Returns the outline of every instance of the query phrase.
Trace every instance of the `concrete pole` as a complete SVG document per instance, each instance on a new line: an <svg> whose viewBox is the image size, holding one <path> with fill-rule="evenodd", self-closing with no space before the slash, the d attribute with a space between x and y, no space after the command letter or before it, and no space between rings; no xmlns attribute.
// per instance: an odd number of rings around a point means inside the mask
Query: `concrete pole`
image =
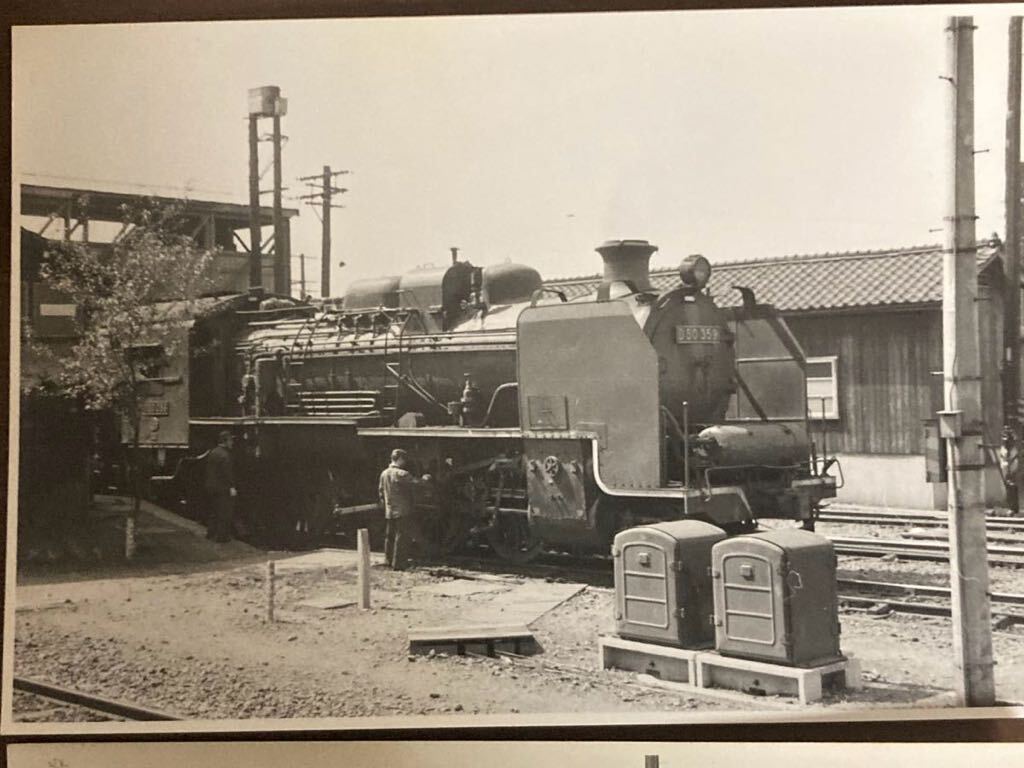
<svg viewBox="0 0 1024 768"><path fill-rule="evenodd" d="M323 167L322 190L322 251L321 274L321 296L325 298L330 296L331 242L331 201L333 185L331 167L326 165Z"/></svg>
<svg viewBox="0 0 1024 768"><path fill-rule="evenodd" d="M949 473L948 496L953 638L957 694L963 706L991 706L995 701L985 513L983 505L983 435L977 301L977 276L975 230L973 46L973 18L951 16L947 30L950 73L949 177L951 181L943 285L943 344L945 411L942 417L943 434L947 439Z"/></svg>
<svg viewBox="0 0 1024 768"><path fill-rule="evenodd" d="M275 261L274 259L275 291L288 297L291 293L290 276L290 249L283 219L282 200L282 150L281 115L275 114L272 119L273 123L273 216Z"/></svg>
<svg viewBox="0 0 1024 768"><path fill-rule="evenodd" d="M1019 454L1024 438L1022 431L1019 411L1020 393L1020 225L1021 200L1020 167L1021 114L1022 18L1016 15L1009 20L1008 85L1005 150L1005 229L1004 262L1006 281L1003 332L1004 351L1003 364L1003 441L1008 455ZM1007 503L1013 512L1019 511L1024 468L1018 460L1015 476L1007 479Z"/></svg>
<svg viewBox="0 0 1024 768"><path fill-rule="evenodd" d="M249 121L249 187L250 209L250 239L249 288L262 286L262 259L261 255L262 245L260 212L258 135L258 117L250 114Z"/></svg>

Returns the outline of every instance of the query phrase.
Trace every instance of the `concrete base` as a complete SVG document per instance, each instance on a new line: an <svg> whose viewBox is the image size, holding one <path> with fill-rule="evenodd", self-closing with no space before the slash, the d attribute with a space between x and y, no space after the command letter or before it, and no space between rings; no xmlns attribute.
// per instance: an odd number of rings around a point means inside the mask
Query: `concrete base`
<svg viewBox="0 0 1024 768"><path fill-rule="evenodd" d="M830 686L839 689L857 689L862 688L860 662L854 659L845 659L821 666L810 668L790 667L762 662L723 656L716 653L701 653L696 660L697 686L701 688L720 687L761 695L785 695L796 696L802 705L822 700L824 690Z"/></svg>
<svg viewBox="0 0 1024 768"><path fill-rule="evenodd" d="M601 636L599 640L600 663L603 669L618 669L636 672L695 691L718 687L755 695L778 695L795 696L802 705L820 701L826 689L858 689L862 687L860 663L857 659L848 658L813 668L792 667L720 655L713 651L695 651L632 641L610 636Z"/></svg>
<svg viewBox="0 0 1024 768"><path fill-rule="evenodd" d="M649 675L660 680L681 683L696 683L696 659L699 651L689 650L627 640L612 636L601 636L598 641L600 663L603 669L616 669L637 672Z"/></svg>

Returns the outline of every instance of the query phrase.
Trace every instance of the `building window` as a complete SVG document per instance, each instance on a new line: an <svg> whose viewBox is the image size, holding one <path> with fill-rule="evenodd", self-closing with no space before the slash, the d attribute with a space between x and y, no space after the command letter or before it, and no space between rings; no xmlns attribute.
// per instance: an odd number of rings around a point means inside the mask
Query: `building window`
<svg viewBox="0 0 1024 768"><path fill-rule="evenodd" d="M807 357L806 362L806 371L808 414L810 419L839 419L838 409L837 356L822 356L820 357Z"/></svg>

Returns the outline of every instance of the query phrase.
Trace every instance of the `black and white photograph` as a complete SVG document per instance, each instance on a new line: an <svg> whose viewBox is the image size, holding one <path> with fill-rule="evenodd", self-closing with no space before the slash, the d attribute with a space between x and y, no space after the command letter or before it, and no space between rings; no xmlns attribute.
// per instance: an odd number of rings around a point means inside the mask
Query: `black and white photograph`
<svg viewBox="0 0 1024 768"><path fill-rule="evenodd" d="M354 729L1000 717L1024 714L1024 458L1021 98L1023 4L949 6L609 12L20 26L12 28L12 199L10 421L2 729L15 735L182 730ZM675 763L634 745L615 765L671 768Z"/></svg>

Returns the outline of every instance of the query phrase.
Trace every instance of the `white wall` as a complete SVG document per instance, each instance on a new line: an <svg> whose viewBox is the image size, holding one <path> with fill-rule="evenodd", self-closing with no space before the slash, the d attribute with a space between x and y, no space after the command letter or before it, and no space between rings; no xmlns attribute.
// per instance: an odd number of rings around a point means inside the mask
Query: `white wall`
<svg viewBox="0 0 1024 768"><path fill-rule="evenodd" d="M916 509L944 509L946 505L946 484L929 484L925 478L925 460L923 455L838 454L846 484L837 493L837 501L875 506ZM991 467L985 471L986 502L988 506L1000 506L1004 504L1004 492L997 468Z"/></svg>

